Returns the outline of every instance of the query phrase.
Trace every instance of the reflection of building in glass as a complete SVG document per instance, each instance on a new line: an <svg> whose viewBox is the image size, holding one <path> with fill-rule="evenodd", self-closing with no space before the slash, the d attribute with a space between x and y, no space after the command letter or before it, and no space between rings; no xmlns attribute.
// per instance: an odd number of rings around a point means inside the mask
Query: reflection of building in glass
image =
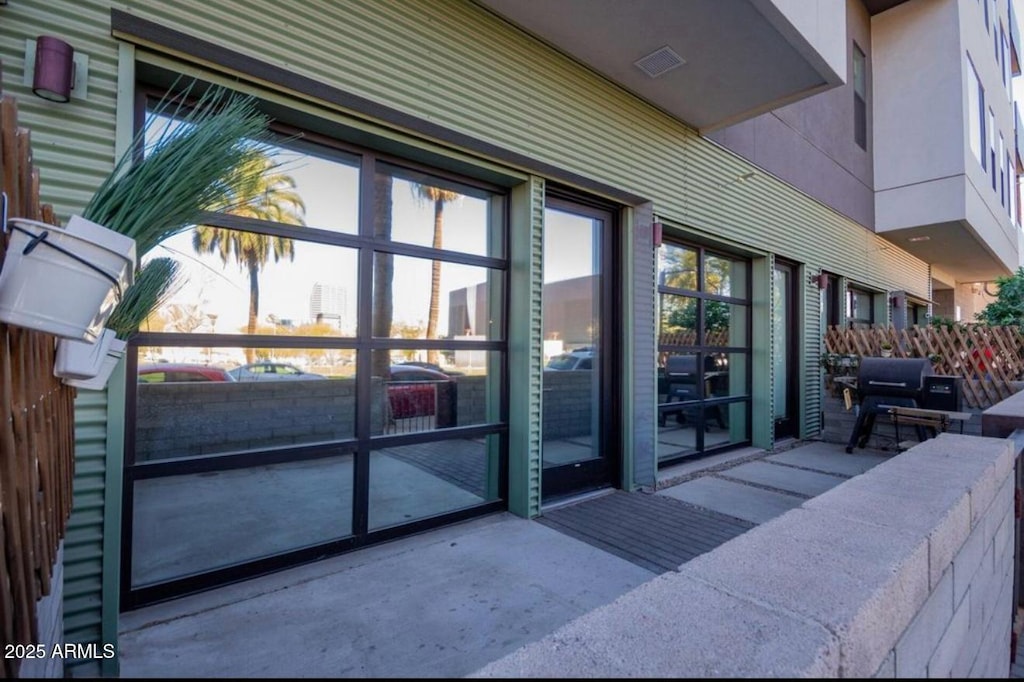
<svg viewBox="0 0 1024 682"><path fill-rule="evenodd" d="M593 345L596 316L595 291L599 284L596 274L546 283L543 290L543 335L545 339L558 339L566 349ZM487 285L483 283L455 290L449 294L449 338L467 335L486 335L488 331Z"/></svg>
<svg viewBox="0 0 1024 682"><path fill-rule="evenodd" d="M597 275L587 275L579 277L546 283L543 288L543 339L561 339L566 350L593 345L598 313L595 309L599 279Z"/></svg>
<svg viewBox="0 0 1024 682"><path fill-rule="evenodd" d="M347 289L342 286L317 282L312 287L310 298L310 319L315 322L332 322L340 328L343 320L347 318Z"/></svg>
<svg viewBox="0 0 1024 682"><path fill-rule="evenodd" d="M486 283L482 283L451 291L449 295L448 338L469 335L486 335L488 330L488 289Z"/></svg>

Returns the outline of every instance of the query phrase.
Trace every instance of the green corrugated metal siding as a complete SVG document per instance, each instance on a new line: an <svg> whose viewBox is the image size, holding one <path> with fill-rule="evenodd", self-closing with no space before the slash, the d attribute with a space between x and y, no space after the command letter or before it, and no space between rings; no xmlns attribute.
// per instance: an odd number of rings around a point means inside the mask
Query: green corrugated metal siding
<svg viewBox="0 0 1024 682"><path fill-rule="evenodd" d="M34 162L41 172L41 201L52 204L62 220L81 210L113 165L114 113L117 79L117 46L110 38L109 17L110 2L106 0L48 0L44 2L12 2L0 9L0 54L4 92L18 97L20 124L31 129ZM30 88L23 85L25 62L25 40L42 34L53 35L70 42L77 52L89 55L88 101L74 99L66 104L50 103L33 95Z"/></svg>
<svg viewBox="0 0 1024 682"><path fill-rule="evenodd" d="M511 297L509 316L510 373L513 378L527 376L530 380L526 382L511 380L509 389L510 411L510 472L509 510L530 519L540 513L542 399L542 374L543 368L542 345L543 233L545 181L541 178L532 177L529 182L514 189L512 194L511 255L511 288L524 295Z"/></svg>
<svg viewBox="0 0 1024 682"><path fill-rule="evenodd" d="M104 516L107 432L107 409L106 392L80 391L75 406L75 472L73 502L65 548L64 602L65 641L91 644L103 642L101 605L102 585L103 520ZM99 674L99 664L90 662L78 665L68 664L76 676Z"/></svg>
<svg viewBox="0 0 1024 682"><path fill-rule="evenodd" d="M308 2L288 9L288 33L281 31L280 14L261 11L257 0L221 0L212 8L193 1L135 0L128 8L141 16L269 62L467 134L654 200L657 213L671 220L803 262L818 260L829 270L854 274L877 286L925 294L926 265L914 258L881 252L888 243L776 179L761 172L752 182L726 184L754 167L660 112L525 35L477 6L457 0L422 2ZM827 254L820 253L820 244L831 245Z"/></svg>
<svg viewBox="0 0 1024 682"><path fill-rule="evenodd" d="M527 421L529 433L528 468L529 473L528 500L528 517L540 515L541 503L543 396L543 299L543 247L545 192L546 184L543 179L534 177L530 182L531 203L530 248L529 258L531 264L528 303L530 311L528 356L529 370L529 389L530 403Z"/></svg>
<svg viewBox="0 0 1024 682"><path fill-rule="evenodd" d="M803 344L801 376L801 389L802 419L799 433L801 437L808 438L818 434L821 429L821 371L819 359L823 349L821 310L822 293L815 284L808 284L808 277L820 274L820 268L804 267L798 279L802 290L803 304L802 316Z"/></svg>
<svg viewBox="0 0 1024 682"><path fill-rule="evenodd" d="M632 330L624 364L632 367L632 389L625 397L624 417L627 427L631 425L633 457L632 480L634 485L654 486L656 481L657 384L654 370L657 358L656 322L657 262L652 227L653 221L652 206L646 205L634 210L627 251L630 255L629 281L626 316L626 330Z"/></svg>

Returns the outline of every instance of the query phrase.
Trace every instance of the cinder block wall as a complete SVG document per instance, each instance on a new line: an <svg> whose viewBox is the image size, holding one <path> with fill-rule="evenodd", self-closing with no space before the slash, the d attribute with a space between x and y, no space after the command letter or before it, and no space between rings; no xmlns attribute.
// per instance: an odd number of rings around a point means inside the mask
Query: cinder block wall
<svg viewBox="0 0 1024 682"><path fill-rule="evenodd" d="M683 565L678 573L667 573L475 673L472 677L1005 677L1009 674L1014 552L1014 450L1010 440L943 434L891 459L782 515Z"/></svg>

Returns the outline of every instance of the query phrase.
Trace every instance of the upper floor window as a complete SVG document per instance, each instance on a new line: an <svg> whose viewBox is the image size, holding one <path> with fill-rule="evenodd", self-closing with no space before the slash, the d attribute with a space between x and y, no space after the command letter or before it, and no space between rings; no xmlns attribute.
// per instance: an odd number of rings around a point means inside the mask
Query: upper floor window
<svg viewBox="0 0 1024 682"><path fill-rule="evenodd" d="M989 4L988 0L982 0L984 11L984 17L985 27L987 31L990 25L989 14Z"/></svg>
<svg viewBox="0 0 1024 682"><path fill-rule="evenodd" d="M999 137L998 154L996 158L999 165L999 190L1001 203L1005 206L1007 202L1006 168L1003 162L1005 145L1003 134L1000 132Z"/></svg>
<svg viewBox="0 0 1024 682"><path fill-rule="evenodd" d="M853 48L853 73L854 95L854 131L856 144L866 151L867 143L867 129L866 82L867 78L866 69L866 55L855 42Z"/></svg>
<svg viewBox="0 0 1024 682"><path fill-rule="evenodd" d="M991 171L991 181L992 189L996 190L996 179L998 174L995 145L995 119L993 111L990 107L988 113L987 137L989 153L989 167Z"/></svg>
<svg viewBox="0 0 1024 682"><path fill-rule="evenodd" d="M850 286L847 291L846 311L847 322L851 329L870 327L874 322L873 297L872 292Z"/></svg>
<svg viewBox="0 0 1024 682"><path fill-rule="evenodd" d="M984 91L970 58L967 57L966 71L967 75L967 88L969 135L970 148L984 170L986 167L986 156L984 110Z"/></svg>

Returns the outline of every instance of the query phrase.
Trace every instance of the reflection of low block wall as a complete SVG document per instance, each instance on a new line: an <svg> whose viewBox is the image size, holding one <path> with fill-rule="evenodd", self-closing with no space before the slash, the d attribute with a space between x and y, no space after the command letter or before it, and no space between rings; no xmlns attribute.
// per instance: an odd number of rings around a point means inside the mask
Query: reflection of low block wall
<svg viewBox="0 0 1024 682"><path fill-rule="evenodd" d="M225 382L139 384L137 406L136 461L141 461L311 443L353 438L355 425L355 382L349 378L323 381ZM382 384L376 380L373 385L372 420L374 434L382 431L384 412Z"/></svg>
<svg viewBox="0 0 1024 682"><path fill-rule="evenodd" d="M571 371L544 371L543 376L543 438L548 439L564 438L590 434L592 414L596 407L593 403L592 383L594 379L593 372L588 370L573 370Z"/></svg>

